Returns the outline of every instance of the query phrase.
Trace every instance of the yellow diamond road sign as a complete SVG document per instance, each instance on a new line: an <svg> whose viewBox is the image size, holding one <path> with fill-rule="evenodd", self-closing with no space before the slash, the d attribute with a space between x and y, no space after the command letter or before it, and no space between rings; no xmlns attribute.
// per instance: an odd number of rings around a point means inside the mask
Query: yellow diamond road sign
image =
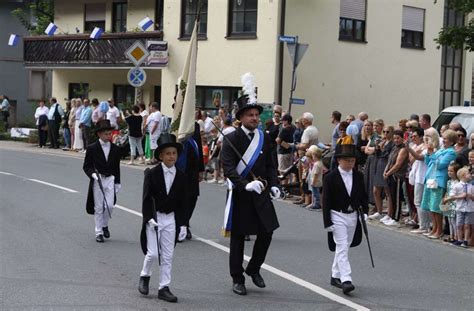
<svg viewBox="0 0 474 311"><path fill-rule="evenodd" d="M129 60L130 59L136 66L140 66L147 58L150 54L146 48L140 41L135 41L137 42L133 43L125 53L125 54Z"/></svg>

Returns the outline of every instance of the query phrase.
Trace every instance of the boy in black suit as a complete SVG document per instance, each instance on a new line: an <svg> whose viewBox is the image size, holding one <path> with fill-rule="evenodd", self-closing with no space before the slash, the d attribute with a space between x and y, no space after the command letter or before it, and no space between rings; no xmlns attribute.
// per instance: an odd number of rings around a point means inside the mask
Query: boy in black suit
<svg viewBox="0 0 474 311"><path fill-rule="evenodd" d="M170 290L172 260L174 251L177 228L179 228L178 241L185 240L186 234L185 218L186 214L186 179L184 174L174 166L182 149L182 145L176 142L176 138L173 134L162 133L158 141L158 146L155 152L155 158L160 159L161 163L152 168L145 171L142 208L143 222L140 239L142 250L145 256L142 270L140 274L139 292L145 295L149 293L149 282L152 272L151 268L155 260L159 260L160 270L158 298L170 302L177 302L177 297L172 294Z"/></svg>
<svg viewBox="0 0 474 311"><path fill-rule="evenodd" d="M335 153L335 157L338 163L338 167L327 174L324 179L323 184L323 210L324 226L328 231L328 238L329 248L336 251L332 267L331 285L342 288L344 295L355 289L354 285L352 284L351 269L348 257L349 248L360 244L362 237L362 231L358 216L367 218L368 208L368 198L365 190L363 177L362 173L354 170L356 159L356 152L355 145L336 145ZM363 216L359 214L359 210L362 210Z"/></svg>
<svg viewBox="0 0 474 311"><path fill-rule="evenodd" d="M100 243L104 243L104 238L110 238L110 233L108 227L108 223L111 216L116 199L116 194L120 189L120 150L116 145L110 142L113 127L110 124L110 120L102 120L97 123L96 134L100 137L97 141L87 147L86 155L84 160L83 169L86 174L90 179L86 208L87 213L95 216L95 229L96 241Z"/></svg>

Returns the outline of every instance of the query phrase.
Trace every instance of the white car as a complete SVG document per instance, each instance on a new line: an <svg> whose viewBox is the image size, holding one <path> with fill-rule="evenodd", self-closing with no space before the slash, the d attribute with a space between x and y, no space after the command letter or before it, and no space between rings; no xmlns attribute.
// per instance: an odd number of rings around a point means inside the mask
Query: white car
<svg viewBox="0 0 474 311"><path fill-rule="evenodd" d="M472 133L474 133L474 107L453 106L445 109L441 112L436 120L433 124L433 127L439 131L440 131L442 125L451 123L452 122L459 122L467 132L467 138Z"/></svg>

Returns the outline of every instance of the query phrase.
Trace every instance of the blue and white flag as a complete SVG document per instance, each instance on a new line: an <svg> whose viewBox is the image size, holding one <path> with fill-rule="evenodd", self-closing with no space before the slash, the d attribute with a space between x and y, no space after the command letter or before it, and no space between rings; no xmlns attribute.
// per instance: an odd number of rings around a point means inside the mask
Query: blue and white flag
<svg viewBox="0 0 474 311"><path fill-rule="evenodd" d="M153 20L152 20L148 17L146 17L138 23L139 28L144 31L145 31L150 27L153 25Z"/></svg>
<svg viewBox="0 0 474 311"><path fill-rule="evenodd" d="M44 32L46 32L44 33L50 36L54 35L54 34L58 28L54 23L50 23L47 28L46 28Z"/></svg>
<svg viewBox="0 0 474 311"><path fill-rule="evenodd" d="M9 38L8 45L11 46L16 46L18 44L20 36L19 36L15 34L11 34Z"/></svg>
<svg viewBox="0 0 474 311"><path fill-rule="evenodd" d="M91 39L99 39L104 31L100 28L99 27L95 27L92 32L90 36Z"/></svg>

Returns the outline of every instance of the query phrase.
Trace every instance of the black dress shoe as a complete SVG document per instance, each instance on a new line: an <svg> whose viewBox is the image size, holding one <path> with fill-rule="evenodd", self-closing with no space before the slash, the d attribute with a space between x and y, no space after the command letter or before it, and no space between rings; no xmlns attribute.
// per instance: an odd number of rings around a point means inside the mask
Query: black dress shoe
<svg viewBox="0 0 474 311"><path fill-rule="evenodd" d="M244 241L251 241L250 235L245 235L244 237Z"/></svg>
<svg viewBox="0 0 474 311"><path fill-rule="evenodd" d="M264 281L262 277L258 271L257 273L250 275L254 284L258 287L261 288L265 288L266 286Z"/></svg>
<svg viewBox="0 0 474 311"><path fill-rule="evenodd" d="M187 231L186 238L187 240L191 240L192 238L192 234L189 227L187 227Z"/></svg>
<svg viewBox="0 0 474 311"><path fill-rule="evenodd" d="M104 239L103 235L99 235L97 236L96 237L96 242L103 243L104 243Z"/></svg>
<svg viewBox="0 0 474 311"><path fill-rule="evenodd" d="M166 286L164 287L158 291L158 299L165 300L165 301L174 303L177 302L178 298L171 293L168 286Z"/></svg>
<svg viewBox="0 0 474 311"><path fill-rule="evenodd" d="M148 295L149 291L149 286L150 276L141 276L139 281L139 285L138 289L140 293L144 295Z"/></svg>
<svg viewBox="0 0 474 311"><path fill-rule="evenodd" d="M331 277L330 283L331 285L336 287L338 288L342 288L342 284L340 279L338 278Z"/></svg>
<svg viewBox="0 0 474 311"><path fill-rule="evenodd" d="M109 227L105 227L101 228L103 229L103 236L106 238L110 238L110 232L108 228Z"/></svg>
<svg viewBox="0 0 474 311"><path fill-rule="evenodd" d="M244 284L234 283L233 286L233 292L239 295L246 295L247 293L246 288Z"/></svg>
<svg viewBox="0 0 474 311"><path fill-rule="evenodd" d="M344 294L347 294L355 289L355 288L351 281L346 281L342 283L342 289Z"/></svg>

